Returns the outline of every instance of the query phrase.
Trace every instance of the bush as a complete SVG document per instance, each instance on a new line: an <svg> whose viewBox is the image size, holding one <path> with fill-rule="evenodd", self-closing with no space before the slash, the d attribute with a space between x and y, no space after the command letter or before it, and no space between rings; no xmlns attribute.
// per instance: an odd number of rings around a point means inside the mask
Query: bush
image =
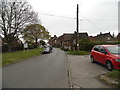
<svg viewBox="0 0 120 90"><path fill-rule="evenodd" d="M79 44L79 49L82 50L87 51L91 51L92 49L95 45L101 45L105 44L108 45L112 45L119 44L119 42L96 42L86 41L84 42L80 41Z"/></svg>
<svg viewBox="0 0 120 90"><path fill-rule="evenodd" d="M13 46L11 46L11 52L16 51L24 50L23 49L23 44L17 44ZM9 45L7 44L5 45L3 45L2 48L2 52L9 52Z"/></svg>
<svg viewBox="0 0 120 90"><path fill-rule="evenodd" d="M29 44L28 47L28 49L34 49L36 47L32 44Z"/></svg>
<svg viewBox="0 0 120 90"><path fill-rule="evenodd" d="M81 43L80 46L80 50L89 51L91 51L94 45L95 47L96 43L92 42L84 42L86 43Z"/></svg>
<svg viewBox="0 0 120 90"><path fill-rule="evenodd" d="M17 44L14 48L13 46L13 51L18 51L23 50L23 44Z"/></svg>
<svg viewBox="0 0 120 90"><path fill-rule="evenodd" d="M38 47L36 44L37 43L29 43L28 45L28 49L34 49Z"/></svg>
<svg viewBox="0 0 120 90"><path fill-rule="evenodd" d="M8 52L8 45L3 45L2 48L2 52Z"/></svg>

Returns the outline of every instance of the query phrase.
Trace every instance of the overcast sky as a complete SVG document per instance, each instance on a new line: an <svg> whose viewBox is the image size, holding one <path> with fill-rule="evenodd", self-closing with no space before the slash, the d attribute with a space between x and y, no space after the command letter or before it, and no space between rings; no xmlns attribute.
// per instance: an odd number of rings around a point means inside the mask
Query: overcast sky
<svg viewBox="0 0 120 90"><path fill-rule="evenodd" d="M117 36L118 30L118 1L120 1L120 0L27 0L31 5L33 7L34 11L38 12L39 16L39 18L41 21L42 25L44 25L48 30L52 36L55 35L59 36L63 34L64 33L73 33L76 29L76 9L78 3L79 5L79 32L86 32L90 35L88 36L92 35L94 36L100 33L101 32L106 33L110 31L112 35L113 33L114 32Z"/></svg>

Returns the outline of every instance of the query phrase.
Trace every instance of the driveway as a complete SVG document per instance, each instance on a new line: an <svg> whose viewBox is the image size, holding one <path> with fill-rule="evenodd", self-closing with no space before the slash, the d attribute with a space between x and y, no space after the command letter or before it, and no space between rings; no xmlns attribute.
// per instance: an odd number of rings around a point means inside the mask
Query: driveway
<svg viewBox="0 0 120 90"><path fill-rule="evenodd" d="M66 59L66 54L62 51L60 49L54 48L52 53L48 54L40 55L36 57L30 58L24 61L11 65L7 66L2 68L3 82L3 88L65 88L69 87L68 80L67 72Z"/></svg>
<svg viewBox="0 0 120 90"><path fill-rule="evenodd" d="M96 79L96 75L97 76L101 74L103 74L109 72L106 68L99 64L95 63L91 63L90 58L89 60L89 55L79 56L67 55L68 61L70 72L71 78L71 82L73 86L73 87L88 88L111 88L100 81Z"/></svg>

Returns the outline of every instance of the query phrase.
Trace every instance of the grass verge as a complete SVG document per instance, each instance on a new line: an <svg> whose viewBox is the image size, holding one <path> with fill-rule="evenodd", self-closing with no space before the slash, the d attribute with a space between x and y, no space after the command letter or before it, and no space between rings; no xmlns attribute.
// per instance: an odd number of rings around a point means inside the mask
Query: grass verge
<svg viewBox="0 0 120 90"><path fill-rule="evenodd" d="M30 57L40 55L42 53L43 49L41 48L37 48L35 49L23 51L19 51L13 52L3 53L2 56L2 66L3 66L13 63L20 61L21 61Z"/></svg>
<svg viewBox="0 0 120 90"><path fill-rule="evenodd" d="M113 71L106 74L106 76L113 79L117 81L119 83L115 86L120 87L120 71L118 70L113 70Z"/></svg>
<svg viewBox="0 0 120 90"><path fill-rule="evenodd" d="M107 84L115 87L120 87L120 71L118 70L114 70L111 72L109 72L103 75L100 75L98 78L98 79Z"/></svg>
<svg viewBox="0 0 120 90"><path fill-rule="evenodd" d="M120 79L119 75L120 77L120 71L116 70L112 70L114 71L107 73L107 75L108 77Z"/></svg>
<svg viewBox="0 0 120 90"><path fill-rule="evenodd" d="M89 55L91 53L87 51L68 51L67 54L70 55Z"/></svg>

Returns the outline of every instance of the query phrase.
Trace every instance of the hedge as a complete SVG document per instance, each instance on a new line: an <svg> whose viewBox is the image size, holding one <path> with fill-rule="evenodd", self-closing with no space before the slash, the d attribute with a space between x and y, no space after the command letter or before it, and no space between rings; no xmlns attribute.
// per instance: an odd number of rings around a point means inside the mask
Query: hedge
<svg viewBox="0 0 120 90"><path fill-rule="evenodd" d="M103 44L107 45L111 45L120 44L120 42L93 42L87 41L89 42L80 42L79 45L79 49L82 50L87 51L91 51L94 46L97 45L103 45Z"/></svg>
<svg viewBox="0 0 120 90"><path fill-rule="evenodd" d="M23 44L19 44L17 45L12 47L11 51L18 51L23 50ZM2 48L2 52L9 52L8 48L9 48L8 44L4 45L0 48Z"/></svg>

